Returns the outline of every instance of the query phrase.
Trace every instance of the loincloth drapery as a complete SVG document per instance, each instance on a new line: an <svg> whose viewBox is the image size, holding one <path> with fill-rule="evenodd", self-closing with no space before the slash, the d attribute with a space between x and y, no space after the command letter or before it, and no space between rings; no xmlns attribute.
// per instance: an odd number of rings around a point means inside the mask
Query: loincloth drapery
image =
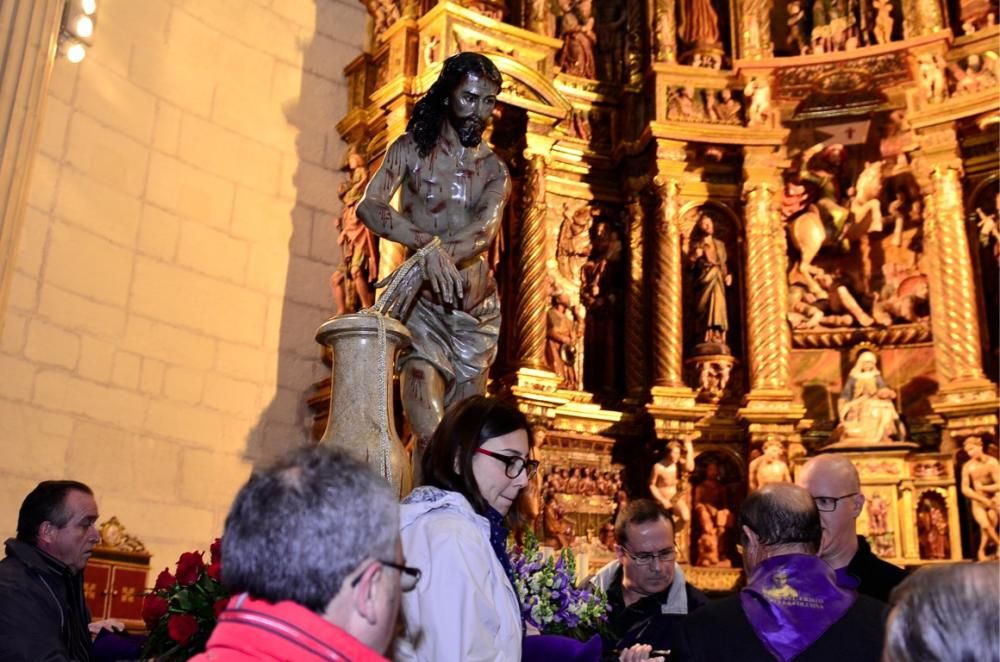
<svg viewBox="0 0 1000 662"><path fill-rule="evenodd" d="M410 360L421 359L430 363L443 375L447 386L446 401L449 401L456 385L474 380L487 371L496 357L501 317L499 299L495 291L468 312L446 308L423 297L418 297L405 323L412 336L412 347L399 360L400 370Z"/></svg>

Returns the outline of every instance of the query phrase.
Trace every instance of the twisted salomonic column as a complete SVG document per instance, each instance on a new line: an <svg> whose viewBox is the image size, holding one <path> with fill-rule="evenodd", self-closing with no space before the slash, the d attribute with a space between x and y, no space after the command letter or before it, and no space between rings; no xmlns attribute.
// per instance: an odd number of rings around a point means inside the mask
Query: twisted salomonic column
<svg viewBox="0 0 1000 662"><path fill-rule="evenodd" d="M544 358L544 347L546 336L546 304L547 292L543 286L546 276L544 251L546 209L545 156L538 154L530 154L524 187L524 214L520 227L520 249L518 255L518 277L516 307L513 320L516 340L515 353L518 367L545 369Z"/></svg>
<svg viewBox="0 0 1000 662"><path fill-rule="evenodd" d="M653 386L684 387L682 376L683 345L682 322L682 274L681 251L679 182L675 179L658 176L654 180L656 200L655 226L656 230L655 251L652 334L654 351Z"/></svg>
<svg viewBox="0 0 1000 662"><path fill-rule="evenodd" d="M931 192L925 197L926 209L924 230L931 282L931 318L936 356L943 383L960 380L983 379L979 323L974 296L974 287L969 248L965 227L959 171L960 163L934 165L931 177Z"/></svg>
<svg viewBox="0 0 1000 662"><path fill-rule="evenodd" d="M786 255L786 240L779 216L774 207L772 184L762 182L748 187L746 210L747 245L748 334L751 386L752 390L787 389L790 371L791 336L785 317L785 308L787 304Z"/></svg>
<svg viewBox="0 0 1000 662"><path fill-rule="evenodd" d="M3 157L0 161L0 329L3 321L7 295L13 274L18 242L26 208L31 170L46 103L49 79L53 65L58 31L64 5L63 0L6 0L0 3L0 153Z"/></svg>
<svg viewBox="0 0 1000 662"><path fill-rule="evenodd" d="M646 383L645 329L643 269L643 223L644 219L640 193L631 193L627 202L629 262L626 296L625 321L625 372L627 393L631 397L638 397Z"/></svg>

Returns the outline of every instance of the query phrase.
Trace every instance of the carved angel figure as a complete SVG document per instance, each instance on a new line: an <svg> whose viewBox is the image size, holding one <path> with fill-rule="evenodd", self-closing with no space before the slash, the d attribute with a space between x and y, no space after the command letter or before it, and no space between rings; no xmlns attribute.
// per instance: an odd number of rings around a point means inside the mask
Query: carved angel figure
<svg viewBox="0 0 1000 662"><path fill-rule="evenodd" d="M744 97L751 100L747 113L747 126L758 126L767 124L769 118L771 113L771 96L769 83L764 79L755 77L750 80L744 89Z"/></svg>
<svg viewBox="0 0 1000 662"><path fill-rule="evenodd" d="M947 65L942 56L938 54L925 53L918 56L918 63L920 75L920 88L925 101L929 103L943 102L947 97L948 93L945 72Z"/></svg>

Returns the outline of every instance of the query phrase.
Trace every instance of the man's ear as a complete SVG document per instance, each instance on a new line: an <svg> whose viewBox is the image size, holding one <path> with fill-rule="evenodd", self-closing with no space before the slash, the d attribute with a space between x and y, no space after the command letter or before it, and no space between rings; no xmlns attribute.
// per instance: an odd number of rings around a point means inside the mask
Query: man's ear
<svg viewBox="0 0 1000 662"><path fill-rule="evenodd" d="M863 509L865 502L866 498L863 493L859 491L859 492L856 496L852 498L852 514L855 519L859 517Z"/></svg>
<svg viewBox="0 0 1000 662"><path fill-rule="evenodd" d="M380 580L383 567L378 563L373 563L362 572L360 581L352 589L352 604L358 615L371 625L375 625L377 618L377 612L376 608L378 592L382 589Z"/></svg>
<svg viewBox="0 0 1000 662"><path fill-rule="evenodd" d="M615 546L615 552L618 562L622 563L624 556L624 550L622 546L616 543Z"/></svg>
<svg viewBox="0 0 1000 662"><path fill-rule="evenodd" d="M754 531L746 525L742 525L742 530L745 537L747 541L747 547L748 549L752 544L755 548L759 544L759 540L758 536L755 531Z"/></svg>
<svg viewBox="0 0 1000 662"><path fill-rule="evenodd" d="M37 538L38 542L50 542L53 536L58 529L58 528L49 521L45 521L38 527Z"/></svg>

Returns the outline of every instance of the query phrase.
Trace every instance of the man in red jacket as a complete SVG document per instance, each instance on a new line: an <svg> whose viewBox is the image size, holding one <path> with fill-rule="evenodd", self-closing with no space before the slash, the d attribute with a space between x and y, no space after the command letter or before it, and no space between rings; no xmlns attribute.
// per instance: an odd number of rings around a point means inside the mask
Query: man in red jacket
<svg viewBox="0 0 1000 662"><path fill-rule="evenodd" d="M291 660L319 659L336 661L381 662L394 634L401 592L415 587L420 571L404 566L399 537L399 506L389 486L360 461L323 446L299 450L269 469L255 473L239 492L227 518L223 538L222 582L234 594L207 643L207 650L194 661Z"/></svg>

